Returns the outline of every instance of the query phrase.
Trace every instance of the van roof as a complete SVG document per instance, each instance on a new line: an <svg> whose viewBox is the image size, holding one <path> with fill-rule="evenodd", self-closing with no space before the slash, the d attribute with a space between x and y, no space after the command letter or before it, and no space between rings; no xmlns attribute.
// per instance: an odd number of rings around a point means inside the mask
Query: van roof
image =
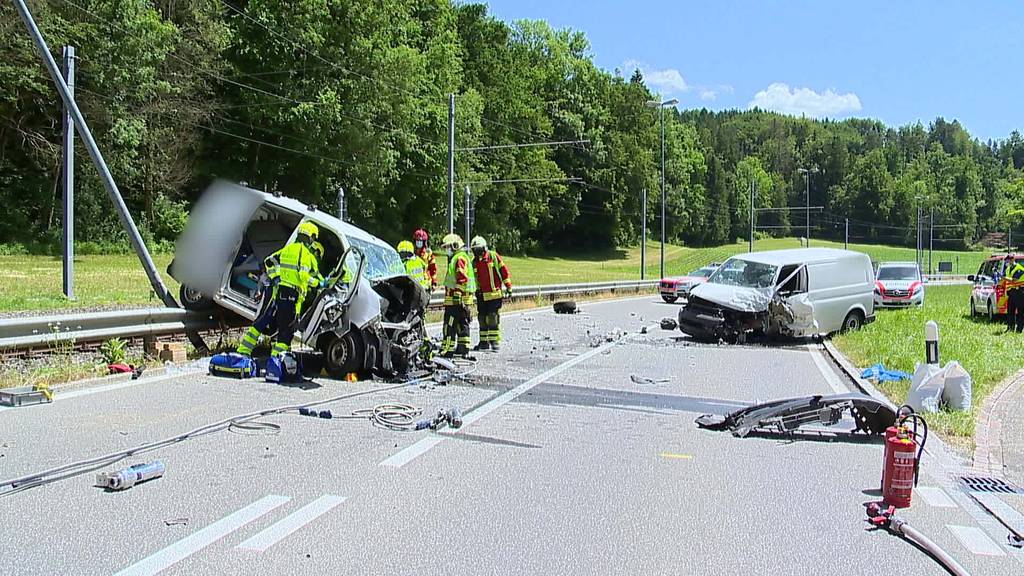
<svg viewBox="0 0 1024 576"><path fill-rule="evenodd" d="M735 255L734 258L771 265L781 265L795 263L807 263L840 259L867 258L865 254L853 251L829 248L801 248L748 253Z"/></svg>
<svg viewBox="0 0 1024 576"><path fill-rule="evenodd" d="M253 190L263 196L265 202L284 208L315 220L328 227L341 232L348 237L354 237L369 243L385 246L390 246L388 243L362 229L341 220L334 216L293 198L285 196L280 196L257 190Z"/></svg>
<svg viewBox="0 0 1024 576"><path fill-rule="evenodd" d="M879 263L879 267L892 266L912 266L916 267L918 264L913 261L887 261Z"/></svg>

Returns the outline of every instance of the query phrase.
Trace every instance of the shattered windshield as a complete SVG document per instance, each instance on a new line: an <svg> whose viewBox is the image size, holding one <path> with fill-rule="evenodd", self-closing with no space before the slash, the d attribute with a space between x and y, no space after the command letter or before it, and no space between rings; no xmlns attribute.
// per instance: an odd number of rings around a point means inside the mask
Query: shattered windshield
<svg viewBox="0 0 1024 576"><path fill-rule="evenodd" d="M348 235L347 239L351 245L358 248L364 253L366 261L364 275L368 279L372 280L405 273L404 267L396 251L389 246L383 246L354 237Z"/></svg>
<svg viewBox="0 0 1024 576"><path fill-rule="evenodd" d="M915 266L884 266L879 268L877 280L917 280L919 275Z"/></svg>
<svg viewBox="0 0 1024 576"><path fill-rule="evenodd" d="M714 272L715 268L711 267L704 267L694 271L689 274L689 276L694 277L701 277L706 278L710 276Z"/></svg>
<svg viewBox="0 0 1024 576"><path fill-rule="evenodd" d="M773 285L777 267L772 265L731 258L724 263L709 279L709 283L755 288L766 288Z"/></svg>

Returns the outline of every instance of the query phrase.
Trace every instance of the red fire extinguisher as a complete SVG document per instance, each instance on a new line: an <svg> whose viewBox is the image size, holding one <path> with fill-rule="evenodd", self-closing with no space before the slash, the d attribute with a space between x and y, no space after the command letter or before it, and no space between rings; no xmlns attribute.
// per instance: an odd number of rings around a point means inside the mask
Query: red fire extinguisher
<svg viewBox="0 0 1024 576"><path fill-rule="evenodd" d="M885 450L881 489L884 504L902 508L910 507L913 487L917 484L920 460L927 437L927 424L923 417L917 414L908 406L900 407L896 423L885 431Z"/></svg>

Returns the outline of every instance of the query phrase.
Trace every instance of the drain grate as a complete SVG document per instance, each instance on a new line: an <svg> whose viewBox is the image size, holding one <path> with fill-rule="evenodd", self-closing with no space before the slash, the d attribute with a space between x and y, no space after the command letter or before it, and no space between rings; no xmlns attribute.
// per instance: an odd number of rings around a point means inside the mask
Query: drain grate
<svg viewBox="0 0 1024 576"><path fill-rule="evenodd" d="M975 476L961 476L959 480L963 488L968 491L993 493L1014 494L1024 494L1024 490L998 478Z"/></svg>

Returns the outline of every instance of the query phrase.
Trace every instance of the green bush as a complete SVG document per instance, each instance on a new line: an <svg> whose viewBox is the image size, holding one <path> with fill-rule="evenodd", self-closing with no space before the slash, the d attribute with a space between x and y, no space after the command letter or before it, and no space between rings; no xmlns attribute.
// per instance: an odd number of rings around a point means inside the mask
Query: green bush
<svg viewBox="0 0 1024 576"><path fill-rule="evenodd" d="M124 363L127 357L127 341L120 338L113 338L103 343L99 350L101 356L105 364L115 364Z"/></svg>

